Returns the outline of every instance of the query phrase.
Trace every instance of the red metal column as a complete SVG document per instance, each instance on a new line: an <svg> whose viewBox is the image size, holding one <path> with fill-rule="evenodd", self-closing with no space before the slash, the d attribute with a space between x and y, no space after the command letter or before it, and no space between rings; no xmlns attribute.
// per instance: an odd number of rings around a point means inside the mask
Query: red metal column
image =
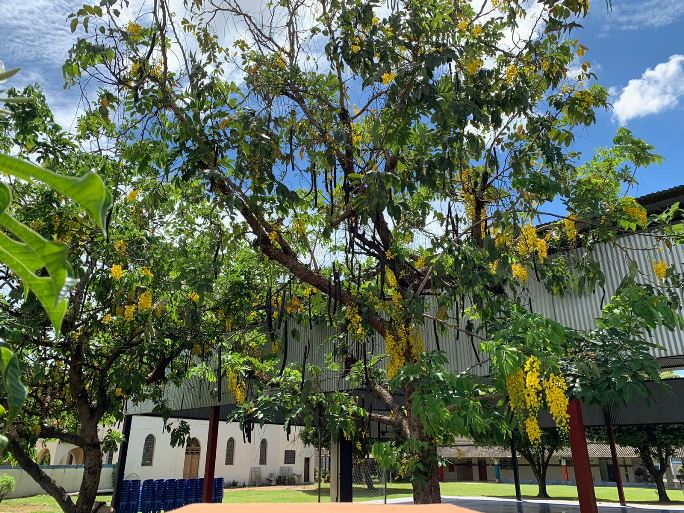
<svg viewBox="0 0 684 513"><path fill-rule="evenodd" d="M570 418L570 431L569 435L576 483L581 513L598 513L591 469L581 408L581 404L577 399L573 399L569 402L568 411Z"/></svg>
<svg viewBox="0 0 684 513"><path fill-rule="evenodd" d="M614 468L616 484L620 504L624 506L626 505L620 468L617 456L615 438L611 420L609 408L605 406L604 411L604 416L611 454L612 463Z"/></svg>
<svg viewBox="0 0 684 513"><path fill-rule="evenodd" d="M206 452L203 491L203 503L211 503L213 499L213 482L215 473L215 469L217 446L218 431L219 425L219 406L212 406L210 413L208 432L208 439Z"/></svg>

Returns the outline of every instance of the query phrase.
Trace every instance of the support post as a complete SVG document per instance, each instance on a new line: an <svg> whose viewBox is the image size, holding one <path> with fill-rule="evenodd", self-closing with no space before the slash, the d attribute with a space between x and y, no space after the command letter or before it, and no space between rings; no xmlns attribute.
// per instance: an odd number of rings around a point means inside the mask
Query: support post
<svg viewBox="0 0 684 513"><path fill-rule="evenodd" d="M586 436L581 407L581 403L576 399L571 399L568 406L570 430L569 436L580 508L580 513L598 513L587 445Z"/></svg>
<svg viewBox="0 0 684 513"><path fill-rule="evenodd" d="M209 420L208 433L208 440L206 452L203 488L203 503L211 503L213 500L213 491L216 458L220 408L217 404L216 406L211 407Z"/></svg>
<svg viewBox="0 0 684 513"><path fill-rule="evenodd" d="M118 511L121 493L121 483L123 482L125 475L125 469L132 422L132 415L124 415L124 418L122 430L122 441L118 453L118 460L116 470L116 476L115 480L111 506Z"/></svg>
<svg viewBox="0 0 684 513"><path fill-rule="evenodd" d="M514 478L515 492L517 501L522 501L521 493L519 472L519 468L517 456L516 443L516 435L514 430L512 435L511 442L511 449L512 459Z"/></svg>
<svg viewBox="0 0 684 513"><path fill-rule="evenodd" d="M339 502L352 502L353 498L353 481L352 476L353 464L352 443L341 435L339 442Z"/></svg>
<svg viewBox="0 0 684 513"><path fill-rule="evenodd" d="M614 468L615 478L619 501L622 506L626 505L620 468L617 456L615 438L611 420L609 407L605 406L603 410L605 422L610 449L613 468Z"/></svg>

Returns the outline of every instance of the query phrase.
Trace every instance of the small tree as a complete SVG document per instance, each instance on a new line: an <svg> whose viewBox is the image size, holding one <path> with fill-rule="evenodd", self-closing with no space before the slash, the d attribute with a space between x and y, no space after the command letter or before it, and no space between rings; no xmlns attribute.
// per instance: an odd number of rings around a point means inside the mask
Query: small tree
<svg viewBox="0 0 684 513"><path fill-rule="evenodd" d="M555 428L549 429L542 430L541 441L536 444L532 444L528 437L516 430L516 446L517 450L529 464L537 482L538 486L538 492L537 497L542 498L549 498L546 486L546 479L549 463L553 455L561 449L567 446L567 438Z"/></svg>
<svg viewBox="0 0 684 513"><path fill-rule="evenodd" d="M644 425L642 426L620 426L614 428L616 441L619 445L631 447L637 452L646 470L656 486L659 502L670 502L663 479L670 461L676 450L684 444L684 425ZM589 437L599 442L608 442L605 430L596 428L589 431ZM654 462L659 463L657 468Z"/></svg>
<svg viewBox="0 0 684 513"><path fill-rule="evenodd" d="M16 483L15 479L8 475L0 475L0 502L10 493L15 489Z"/></svg>

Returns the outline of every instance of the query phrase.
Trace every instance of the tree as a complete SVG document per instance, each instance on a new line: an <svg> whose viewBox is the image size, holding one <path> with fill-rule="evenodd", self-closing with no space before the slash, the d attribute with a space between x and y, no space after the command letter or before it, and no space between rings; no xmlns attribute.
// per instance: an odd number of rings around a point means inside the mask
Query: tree
<svg viewBox="0 0 684 513"><path fill-rule="evenodd" d="M257 302L262 307L233 317L231 327L243 334L227 342L226 358L232 369L231 381L244 426L271 418L275 411L310 422L321 408L341 436L347 436L368 418L394 427L401 435L402 460L412 476L414 500L419 503L440 502L437 445L449 445L455 435L487 432L498 409L506 408L501 392L529 375L533 404L525 405L526 432L536 438L538 410L546 400L562 424L567 393L585 393L582 376L594 377L591 361L607 361L624 349L637 356L621 366L620 373L648 376L656 364L648 351L654 346L636 330L629 348L616 336L626 317L679 327L676 294L663 295L656 286L636 282L631 273L605 316L607 325L590 332L577 332L529 311L523 298L530 274L552 294L592 291L604 279L589 250L597 243L619 244L618 235L648 226L646 211L621 191L634 180L634 170L660 160L651 147L621 127L612 146L583 159L572 147L574 129L594 123L596 110L606 106L607 90L593 83L589 62L582 62L579 75L567 77L570 64L587 50L573 35L589 6L586 0L548 0L527 11L519 0L482 1L403 0L384 3L373 0L285 0L253 10L234 0L194 1L183 18L164 0L144 2L137 17L128 17L127 1L106 0L73 13L70 28L84 27L63 68L69 84L90 76L106 88L89 116L94 120L116 115L141 128L130 153L142 160L138 139L149 136L166 155L163 175L202 184L226 215L231 216L260 255L278 265ZM335 347L327 369L341 373L346 385L330 394L319 362L284 365L289 344L304 343L298 327L316 322L333 327ZM440 348L426 351L421 329L431 324L443 343L480 345L492 355L457 373ZM383 402L388 414L366 410L351 390L365 389ZM489 362L497 386L480 383L475 371ZM259 343L275 354L266 360L254 354ZM549 249L571 249L580 244L589 251L549 253ZM241 36L224 38L225 26L235 27ZM609 369L603 385L615 384L617 374ZM541 219L555 222L540 230L534 227ZM384 359L371 349L378 340Z"/></svg>
<svg viewBox="0 0 684 513"><path fill-rule="evenodd" d="M78 138L66 133L55 123L40 90L30 86L20 94L32 102L9 106L13 116L0 122L0 146L62 174L78 177L95 168L114 193L114 207L109 218L109 237L78 207L64 201L54 189L17 181L7 183L18 203L14 213L18 220L46 238L68 245L68 256L78 281L68 293L68 302L60 332L54 331L52 320L34 295L24 295L18 275L5 267L0 267L3 300L0 309L0 333L15 351L28 392L21 411L8 430L9 452L27 473L68 513L90 513L96 497L103 456L121 440L112 425L122 417L126 401L153 400L162 413L166 412L161 384L184 379L190 361L195 369L205 367L218 339L225 336L225 321L216 314L220 307L209 298L207 283L220 273L226 252L234 246L202 190L183 182L181 191L174 182L158 183L154 146L146 143L147 164L133 164L117 146L105 148L105 136L98 130L116 131L112 124L100 123L95 131L88 116L80 120ZM83 448L84 471L77 500L73 498L33 461L33 449L39 437L55 439Z"/></svg>
<svg viewBox="0 0 684 513"><path fill-rule="evenodd" d="M678 425L644 425L640 426L614 426L616 443L622 446L631 447L637 452L644 467L655 484L657 489L658 498L659 502L670 502L664 482L664 476L670 463L671 458L680 447L684 446L684 426ZM589 437L602 443L607 443L607 435L604 429L594 428L588 431Z"/></svg>

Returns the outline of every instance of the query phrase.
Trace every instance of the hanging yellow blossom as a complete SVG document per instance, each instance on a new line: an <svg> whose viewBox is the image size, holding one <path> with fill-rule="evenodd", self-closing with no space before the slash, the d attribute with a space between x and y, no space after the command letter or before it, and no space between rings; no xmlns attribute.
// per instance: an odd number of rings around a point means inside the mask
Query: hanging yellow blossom
<svg viewBox="0 0 684 513"><path fill-rule="evenodd" d="M240 380L235 372L229 370L228 374L227 387L230 392L234 395L237 404L243 404L246 398L246 387L244 383Z"/></svg>
<svg viewBox="0 0 684 513"><path fill-rule="evenodd" d="M124 319L128 321L132 319L133 319L136 309L136 305L126 305L124 311Z"/></svg>
<svg viewBox="0 0 684 513"><path fill-rule="evenodd" d="M546 240L542 238L538 238L536 242L536 251L539 259L542 264L545 261L548 255L548 246Z"/></svg>
<svg viewBox="0 0 684 513"><path fill-rule="evenodd" d="M140 294L138 301L138 307L140 311L146 311L150 309L152 305L152 293L149 289Z"/></svg>
<svg viewBox="0 0 684 513"><path fill-rule="evenodd" d="M123 275L123 270L121 265L117 264L116 264L112 266L111 270L111 274L114 279L117 280L121 279Z"/></svg>
<svg viewBox="0 0 684 513"><path fill-rule="evenodd" d="M126 251L127 247L124 241L122 240L118 240L114 245L114 249L120 254L124 254Z"/></svg>
<svg viewBox="0 0 684 513"><path fill-rule="evenodd" d="M566 235L571 244L576 244L577 237L576 218L575 216L571 214L563 220L564 227L565 229Z"/></svg>
<svg viewBox="0 0 684 513"><path fill-rule="evenodd" d="M392 72L386 72L382 75L381 80L384 85L387 85L391 83L394 79L396 75Z"/></svg>
<svg viewBox="0 0 684 513"><path fill-rule="evenodd" d="M274 230L273 230L269 232L268 236L271 241L272 242L276 242L278 239L278 235L276 231Z"/></svg>
<svg viewBox="0 0 684 513"><path fill-rule="evenodd" d="M490 274L495 275L497 274L497 271L499 262L497 259L496 261L490 262L488 265L489 270Z"/></svg>
<svg viewBox="0 0 684 513"><path fill-rule="evenodd" d="M546 398L546 402L548 409L558 428L567 433L569 426L569 415L567 411L568 405L567 388L567 384L565 380L562 376L557 376L551 372L543 383L543 386Z"/></svg>
<svg viewBox="0 0 684 513"><path fill-rule="evenodd" d="M426 260L424 255L420 255L417 260L416 263L416 268L420 270L425 268L426 264Z"/></svg>
<svg viewBox="0 0 684 513"><path fill-rule="evenodd" d="M357 306L353 304L348 304L344 309L345 317L348 323L349 327L349 331L353 336L360 337L365 337L366 331L363 325L361 316L360 315Z"/></svg>
<svg viewBox="0 0 684 513"><path fill-rule="evenodd" d="M141 274L146 277L152 278L154 275L149 268L150 267L143 267L141 271Z"/></svg>
<svg viewBox="0 0 684 513"><path fill-rule="evenodd" d="M134 38L138 38L141 34L142 28L140 25L134 22L130 21L127 25L126 30L129 35Z"/></svg>
<svg viewBox="0 0 684 513"><path fill-rule="evenodd" d="M522 369L520 369L507 377L506 381L510 407L514 413L521 412L525 409L526 402L525 397L525 377Z"/></svg>
<svg viewBox="0 0 684 513"><path fill-rule="evenodd" d="M121 397L123 396L123 392L122 389L117 387L115 390L115 396L117 397Z"/></svg>
<svg viewBox="0 0 684 513"><path fill-rule="evenodd" d="M624 213L628 216L639 225L644 226L647 224L647 213L643 206L639 205L636 201L631 198L628 199L632 201L627 201L623 208Z"/></svg>
<svg viewBox="0 0 684 513"><path fill-rule="evenodd" d="M130 202L132 202L136 200L138 196L138 190L134 189L133 189L128 193L127 197L127 201Z"/></svg>
<svg viewBox="0 0 684 513"><path fill-rule="evenodd" d="M518 263L514 263L512 266L512 273L514 277L524 284L528 281L528 272L526 268L522 265Z"/></svg>
<svg viewBox="0 0 684 513"><path fill-rule="evenodd" d="M525 421L525 430L530 441L534 445L538 445L541 441L541 435L542 435L540 427L536 418L532 417L528 417Z"/></svg>
<svg viewBox="0 0 684 513"><path fill-rule="evenodd" d="M482 66L483 65L483 61L478 58L477 58L466 61L465 68L468 73L468 74L472 75L478 72Z"/></svg>
<svg viewBox="0 0 684 513"><path fill-rule="evenodd" d="M525 399L527 409L533 412L538 412L541 405L541 398L540 393L542 389L540 378L540 361L534 356L530 356L526 362L524 367L525 373Z"/></svg>
<svg viewBox="0 0 684 513"><path fill-rule="evenodd" d="M663 281L665 278L668 266L666 262L662 260L654 261L652 265L655 276L660 280Z"/></svg>
<svg viewBox="0 0 684 513"><path fill-rule="evenodd" d="M482 33L483 29L482 26L478 25L474 25L471 30L471 35L474 37L479 37Z"/></svg>
<svg viewBox="0 0 684 513"><path fill-rule="evenodd" d="M189 299L194 302L198 302L200 298L199 294L195 291L192 291L187 294L188 299Z"/></svg>
<svg viewBox="0 0 684 513"><path fill-rule="evenodd" d="M386 349L389 356L389 360L387 364L387 376L391 379L396 375L398 371L404 364L404 358L398 337L388 333L385 337Z"/></svg>
<svg viewBox="0 0 684 513"><path fill-rule="evenodd" d="M458 23L457 27L459 31L464 32L468 29L469 24L469 20L467 19L463 19Z"/></svg>
<svg viewBox="0 0 684 513"><path fill-rule="evenodd" d="M361 50L361 47L357 44L353 44L351 48L352 53L356 54L357 53Z"/></svg>
<svg viewBox="0 0 684 513"><path fill-rule="evenodd" d="M514 83L518 76L518 67L512 64L506 68L505 75L505 79L508 84L511 85Z"/></svg>
<svg viewBox="0 0 684 513"><path fill-rule="evenodd" d="M109 314L105 314L103 317L102 322L106 324L111 322L112 320L112 316Z"/></svg>

